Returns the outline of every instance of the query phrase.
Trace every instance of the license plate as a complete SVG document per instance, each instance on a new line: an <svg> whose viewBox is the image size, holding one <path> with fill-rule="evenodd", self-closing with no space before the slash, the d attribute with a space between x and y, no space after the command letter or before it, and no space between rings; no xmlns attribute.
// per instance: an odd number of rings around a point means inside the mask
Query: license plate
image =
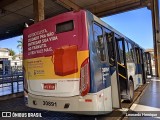
<svg viewBox="0 0 160 120"><path fill-rule="evenodd" d="M43 85L43 89L46 90L55 90L56 88L56 84L54 83L44 83Z"/></svg>
<svg viewBox="0 0 160 120"><path fill-rule="evenodd" d="M46 106L52 106L57 107L57 103L55 102L47 101L43 101L43 105Z"/></svg>

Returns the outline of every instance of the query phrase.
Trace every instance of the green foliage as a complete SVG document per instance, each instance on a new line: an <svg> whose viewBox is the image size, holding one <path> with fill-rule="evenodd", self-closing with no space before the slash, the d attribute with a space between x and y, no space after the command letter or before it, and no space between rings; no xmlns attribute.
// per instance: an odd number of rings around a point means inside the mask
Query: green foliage
<svg viewBox="0 0 160 120"><path fill-rule="evenodd" d="M9 55L11 56L15 56L15 51L11 49L7 49L9 50Z"/></svg>
<svg viewBox="0 0 160 120"><path fill-rule="evenodd" d="M13 59L14 61L15 57L16 54L14 50L7 48L9 52L9 55L14 57L11 58Z"/></svg>
<svg viewBox="0 0 160 120"><path fill-rule="evenodd" d="M18 42L17 48L19 48L22 54L23 48L23 38L22 38L16 42Z"/></svg>

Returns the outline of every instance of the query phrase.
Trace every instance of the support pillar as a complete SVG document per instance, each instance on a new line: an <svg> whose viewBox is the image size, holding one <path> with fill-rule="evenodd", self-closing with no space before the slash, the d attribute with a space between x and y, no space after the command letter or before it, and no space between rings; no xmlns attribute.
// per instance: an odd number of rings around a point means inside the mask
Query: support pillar
<svg viewBox="0 0 160 120"><path fill-rule="evenodd" d="M44 0L33 0L33 4L34 16L35 23L41 21L45 19L44 10Z"/></svg>
<svg viewBox="0 0 160 120"><path fill-rule="evenodd" d="M158 0L152 0L151 6L152 16L153 30L153 37L154 49L155 63L155 73L157 77L160 77L160 32L159 17L159 13Z"/></svg>

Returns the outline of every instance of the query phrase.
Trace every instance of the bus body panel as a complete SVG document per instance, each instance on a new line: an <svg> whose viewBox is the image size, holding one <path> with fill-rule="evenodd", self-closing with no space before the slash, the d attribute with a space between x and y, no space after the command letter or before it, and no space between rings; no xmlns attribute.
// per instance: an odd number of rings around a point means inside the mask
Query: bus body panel
<svg viewBox="0 0 160 120"><path fill-rule="evenodd" d="M88 34L89 48L90 72L90 91L89 93L92 94L94 94L102 90L103 90L103 94L100 96L103 97L103 106L102 104L104 110L108 111L112 111L112 105L111 88L111 80L109 64L108 60L107 47L105 47L106 59L106 61L102 62L99 57L97 53L96 43L94 31L94 24L96 24L92 14L90 12L86 11L87 13L87 18ZM104 43L105 45L106 43L104 36L103 35ZM103 29L102 27L101 29Z"/></svg>
<svg viewBox="0 0 160 120"><path fill-rule="evenodd" d="M128 70L127 68L128 74L128 78L129 80L131 76L133 78L134 86L134 90L135 90L139 87L141 78L141 76L140 78L141 74L136 74L136 68L137 70L136 65L135 63L127 63L127 66Z"/></svg>
<svg viewBox="0 0 160 120"><path fill-rule="evenodd" d="M111 99L107 99L107 97L104 102L103 93L108 94L108 89L109 89L111 88L109 87L104 90L102 90L96 93L87 94L87 95L83 97L79 96L65 97L67 98L57 97L49 96L43 97L45 96L40 96L34 95L29 93L28 96L28 103L26 104L28 107L40 109L55 111L70 112L78 114L82 114L93 115L109 113L112 109L110 105L111 104L106 104L105 102L109 101L111 101ZM105 103L105 109L104 107L104 103ZM109 90L110 91L111 94L111 91ZM87 111L89 112L86 112Z"/></svg>
<svg viewBox="0 0 160 120"><path fill-rule="evenodd" d="M80 94L79 88L81 67L82 63L89 57L88 46L86 22L86 15L85 11L81 11L76 13L74 12L68 12L35 24L24 30L24 62L25 76L27 80L29 93L37 95L50 96L60 96L62 97L78 95ZM64 31L69 28L67 27L72 28L67 31Z"/></svg>
<svg viewBox="0 0 160 120"><path fill-rule="evenodd" d="M135 91L138 87L138 81L135 73L136 71L136 67L135 63L127 63L127 68L128 78L129 80L131 76L133 79L134 85L134 89Z"/></svg>
<svg viewBox="0 0 160 120"><path fill-rule="evenodd" d="M95 22L98 22L93 18L93 16L89 11L88 13L88 22L89 30L88 28L89 34L89 48L90 60L90 64L91 80L91 86L90 93L94 93L111 86L111 82L110 71L108 59L107 49L105 46L105 52L106 54L105 53L106 60L102 62L99 57L97 53L96 42L95 37L94 39L95 35L94 32L96 29L94 31L94 24L96 24ZM104 44L106 44L106 41L104 39L104 35L103 38ZM98 26L102 28L100 29L103 29L100 25ZM103 31L104 30L100 31L103 32ZM92 21L96 21L94 22ZM103 36L103 33L102 34Z"/></svg>
<svg viewBox="0 0 160 120"><path fill-rule="evenodd" d="M134 86L134 90L136 90L139 86L140 84L141 86L142 80L142 73L141 69L137 63L135 62L133 62L132 65L132 74ZM103 26L108 29L112 31L119 36L124 39L128 42L132 44L134 46L138 47L142 49L139 45L132 41L128 38L113 28L109 25L104 22L94 15L93 16L95 21L96 21ZM122 91L122 96L124 92L126 94L125 98L124 96L125 99L129 97L129 85L127 82L127 88L123 93ZM127 71L128 76L127 78L129 81L129 78L131 74ZM122 87L120 84L120 88ZM122 82L124 81L119 81Z"/></svg>

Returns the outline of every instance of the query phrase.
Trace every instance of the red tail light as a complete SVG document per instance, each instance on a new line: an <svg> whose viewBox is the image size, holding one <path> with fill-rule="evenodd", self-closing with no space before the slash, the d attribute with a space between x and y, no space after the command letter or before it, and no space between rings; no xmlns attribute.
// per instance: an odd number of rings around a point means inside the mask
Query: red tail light
<svg viewBox="0 0 160 120"><path fill-rule="evenodd" d="M80 73L81 71L80 76L80 90L81 96L84 96L89 92L90 88L90 74L89 67L90 69L89 64L89 59L88 58L82 63Z"/></svg>

